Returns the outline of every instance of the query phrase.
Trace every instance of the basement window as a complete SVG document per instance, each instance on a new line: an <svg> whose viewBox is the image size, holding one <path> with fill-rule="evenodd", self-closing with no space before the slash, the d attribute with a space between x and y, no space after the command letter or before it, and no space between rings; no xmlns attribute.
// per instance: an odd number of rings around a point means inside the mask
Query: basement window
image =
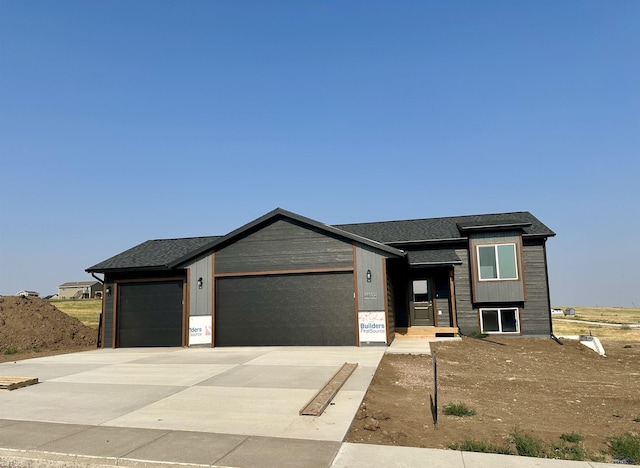
<svg viewBox="0 0 640 468"><path fill-rule="evenodd" d="M518 308L480 308L481 333L519 333L520 331Z"/></svg>
<svg viewBox="0 0 640 468"><path fill-rule="evenodd" d="M497 244L495 245L481 245L477 246L477 252L479 279L482 281L508 280L514 280L518 279L516 255L516 244Z"/></svg>

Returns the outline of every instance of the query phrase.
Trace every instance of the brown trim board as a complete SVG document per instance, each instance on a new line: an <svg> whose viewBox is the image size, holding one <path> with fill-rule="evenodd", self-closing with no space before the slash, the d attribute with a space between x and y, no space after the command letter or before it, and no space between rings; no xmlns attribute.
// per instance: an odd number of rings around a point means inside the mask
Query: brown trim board
<svg viewBox="0 0 640 468"><path fill-rule="evenodd" d="M352 272L353 270L354 292L355 323L356 339L356 346L360 347L359 328L359 314L358 285L357 262L357 251L356 244L354 241L352 245L353 261L353 265Z"/></svg>
<svg viewBox="0 0 640 468"><path fill-rule="evenodd" d="M256 276L278 275L291 274L327 273L340 272L354 272L355 267L341 267L339 268L325 268L307 269L285 270L256 271L246 272L224 273L214 274L214 278L229 277Z"/></svg>
<svg viewBox="0 0 640 468"><path fill-rule="evenodd" d="M215 295L216 288L215 273L215 252L212 252L211 257L211 279L210 277L211 284L211 319L212 323L211 342L211 348L215 347L215 336L216 332L215 327L215 312L216 308Z"/></svg>
<svg viewBox="0 0 640 468"><path fill-rule="evenodd" d="M191 269L187 267L186 275L186 279L183 284L183 288L182 327L183 327L182 334L182 347L189 347L189 323L190 309Z"/></svg>
<svg viewBox="0 0 640 468"><path fill-rule="evenodd" d="M387 273L386 262L386 258L382 257L381 259L382 267L383 288L384 304L385 320L386 340L385 342L388 346L391 342L390 337L391 332L389 328L389 315L388 292Z"/></svg>
<svg viewBox="0 0 640 468"><path fill-rule="evenodd" d="M112 290L113 298L112 324L112 348L117 348L117 334L118 336L117 327L117 320L118 298L118 283L114 281Z"/></svg>

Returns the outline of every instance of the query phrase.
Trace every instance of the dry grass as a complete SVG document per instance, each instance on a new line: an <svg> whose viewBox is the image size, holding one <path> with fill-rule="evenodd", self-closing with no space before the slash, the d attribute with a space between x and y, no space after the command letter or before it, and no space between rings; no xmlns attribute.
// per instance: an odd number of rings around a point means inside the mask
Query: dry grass
<svg viewBox="0 0 640 468"><path fill-rule="evenodd" d="M63 312L80 320L84 324L97 330L99 322L99 318L102 308L102 301L99 299L84 299L82 300L51 300L50 303Z"/></svg>
<svg viewBox="0 0 640 468"><path fill-rule="evenodd" d="M584 307L568 306L574 308L576 313L575 317L565 317L577 320L592 321L598 322L628 324L635 323L640 323L640 308L599 307ZM563 310L569 307L562 307Z"/></svg>
<svg viewBox="0 0 640 468"><path fill-rule="evenodd" d="M627 341L631 342L635 341L640 343L640 330L636 330L622 329L608 326L588 325L584 324L567 322L553 319L553 331L556 336L567 336L585 334L590 334L597 337L602 341Z"/></svg>
<svg viewBox="0 0 640 468"><path fill-rule="evenodd" d="M576 313L575 317L553 316L553 331L556 336L587 334L591 334L597 337L601 340L610 341L635 341L640 342L640 329L629 329L629 324L635 324L640 323L640 309L634 308L592 307L573 307ZM600 325L566 321L565 319L616 324L620 326Z"/></svg>

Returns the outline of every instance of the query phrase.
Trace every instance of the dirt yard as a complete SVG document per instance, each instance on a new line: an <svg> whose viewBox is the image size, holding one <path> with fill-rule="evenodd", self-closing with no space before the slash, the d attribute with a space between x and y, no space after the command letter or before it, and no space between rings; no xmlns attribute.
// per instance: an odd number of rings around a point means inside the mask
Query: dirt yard
<svg viewBox="0 0 640 468"><path fill-rule="evenodd" d="M84 325L78 320L62 312L48 302L38 298L31 298L9 296L0 298L0 362L10 361L46 355L92 349L96 348L97 330Z"/></svg>
<svg viewBox="0 0 640 468"><path fill-rule="evenodd" d="M584 446L599 454L606 446L606 438L629 431L640 432L640 341L603 343L608 357L602 357L575 341L564 340L563 346L550 339L492 339L482 340L463 337L463 341L434 343L431 349L436 352L438 368L438 428L434 429L429 397L434 394L432 356L402 355L385 355L378 369L348 436L348 442L439 448L462 442L466 437L503 446L515 428L551 444L560 442L561 434L576 432L584 436ZM442 407L451 403L462 403L478 413L473 416L460 417L443 415Z"/></svg>

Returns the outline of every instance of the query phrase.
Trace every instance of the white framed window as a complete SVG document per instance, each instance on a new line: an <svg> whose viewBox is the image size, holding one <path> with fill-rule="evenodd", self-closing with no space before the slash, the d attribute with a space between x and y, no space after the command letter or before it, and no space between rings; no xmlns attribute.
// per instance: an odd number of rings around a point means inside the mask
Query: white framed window
<svg viewBox="0 0 640 468"><path fill-rule="evenodd" d="M520 333L519 313L519 309L515 307L509 307L505 308L480 308L480 316L481 332L490 334L497 333Z"/></svg>
<svg viewBox="0 0 640 468"><path fill-rule="evenodd" d="M480 281L512 280L518 280L518 273L516 251L516 243L510 243L508 244L482 245L477 245L477 255L479 278Z"/></svg>

